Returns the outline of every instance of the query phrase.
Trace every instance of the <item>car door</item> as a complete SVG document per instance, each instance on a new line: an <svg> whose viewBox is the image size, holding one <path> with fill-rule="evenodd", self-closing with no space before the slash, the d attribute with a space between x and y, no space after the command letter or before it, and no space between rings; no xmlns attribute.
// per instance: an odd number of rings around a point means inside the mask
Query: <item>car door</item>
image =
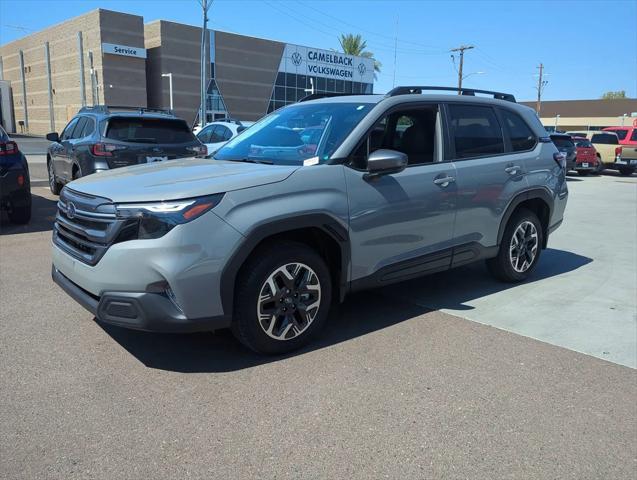
<svg viewBox="0 0 637 480"><path fill-rule="evenodd" d="M456 191L454 167L452 163L442 161L442 141L439 105L422 103L400 108L389 112L376 124L361 142L344 171L349 198L351 255L351 277L354 282L368 286L381 285L448 268L451 262L449 249L453 231ZM366 160L369 154L377 149L392 149L408 154L409 164L401 173L370 176L366 170Z"/></svg>
<svg viewBox="0 0 637 480"><path fill-rule="evenodd" d="M526 159L537 155L536 148L538 141L532 131L519 115L508 110L498 111L495 107L488 105L453 103L446 105L450 137L450 158L456 166L457 198L457 212L454 233L454 243L458 254L454 256L454 265L471 261L483 253L484 248L495 246L502 216L513 197L529 186L526 176L527 168Z"/></svg>
<svg viewBox="0 0 637 480"><path fill-rule="evenodd" d="M73 130L72 134L68 139L66 147L66 160L65 165L66 169L64 173L67 178L72 179L73 177L73 166L76 162L76 148L78 141L83 138L83 133L88 122L88 118L84 116L81 116ZM81 172L79 172L79 173L81 177Z"/></svg>
<svg viewBox="0 0 637 480"><path fill-rule="evenodd" d="M67 125L60 136L59 142L52 148L52 160L54 163L56 175L61 178L68 179L67 173L68 171L68 149L73 132L79 120L79 117L74 117Z"/></svg>

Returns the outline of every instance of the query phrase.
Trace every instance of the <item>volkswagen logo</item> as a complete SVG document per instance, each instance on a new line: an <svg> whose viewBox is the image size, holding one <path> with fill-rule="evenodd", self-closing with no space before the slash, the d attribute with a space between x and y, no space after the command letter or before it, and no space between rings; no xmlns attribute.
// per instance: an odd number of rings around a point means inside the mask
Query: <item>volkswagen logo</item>
<svg viewBox="0 0 637 480"><path fill-rule="evenodd" d="M358 66L358 70L360 75L362 76L365 74L366 70L366 66L364 63L360 63Z"/></svg>
<svg viewBox="0 0 637 480"><path fill-rule="evenodd" d="M294 52L291 57L292 63L296 66L300 66L302 62L302 55L298 52Z"/></svg>
<svg viewBox="0 0 637 480"><path fill-rule="evenodd" d="M75 218L76 212L76 208L74 204L75 203L69 202L67 206L67 216L70 220L71 219Z"/></svg>

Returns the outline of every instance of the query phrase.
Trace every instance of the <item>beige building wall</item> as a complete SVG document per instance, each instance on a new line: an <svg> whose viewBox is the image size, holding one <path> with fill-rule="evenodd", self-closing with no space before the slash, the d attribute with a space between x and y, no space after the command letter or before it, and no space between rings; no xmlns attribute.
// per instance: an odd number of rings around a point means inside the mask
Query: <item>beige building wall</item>
<svg viewBox="0 0 637 480"><path fill-rule="evenodd" d="M201 28L162 20L145 24L145 44L148 56L147 67L147 86L149 107L160 108L170 108L170 96L168 79L160 77L162 73L172 73L173 81L173 100L175 113L192 125L195 121L200 101L200 58ZM206 78L210 78L210 62L207 62ZM208 32L205 44L209 45Z"/></svg>
<svg viewBox="0 0 637 480"><path fill-rule="evenodd" d="M61 131L68 121L82 106L80 61L77 34L81 31L83 39L85 95L87 105L93 104L93 100L88 52L92 50L97 87L95 103L105 103L138 106L146 106L145 59L101 54L101 44L105 42L140 47L144 46L143 18L138 16L98 9L33 34L0 47L3 69L3 78L11 82L16 130L20 132L19 121L25 122L23 92L20 70L19 51L23 50L26 87L26 104L28 112L28 134L44 134L51 131L51 119L49 113L49 96L44 44L49 41L54 115L54 130Z"/></svg>

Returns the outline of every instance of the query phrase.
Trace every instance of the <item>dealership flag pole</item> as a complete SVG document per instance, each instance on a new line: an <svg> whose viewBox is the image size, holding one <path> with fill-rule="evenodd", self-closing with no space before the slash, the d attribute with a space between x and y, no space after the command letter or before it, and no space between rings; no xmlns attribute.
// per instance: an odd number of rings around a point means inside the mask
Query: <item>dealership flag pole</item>
<svg viewBox="0 0 637 480"><path fill-rule="evenodd" d="M203 17L203 21L201 43L201 81L200 90L201 98L199 118L199 123L202 128L205 125L206 101L206 38L208 15L208 11L212 3L212 0L198 0L202 8Z"/></svg>

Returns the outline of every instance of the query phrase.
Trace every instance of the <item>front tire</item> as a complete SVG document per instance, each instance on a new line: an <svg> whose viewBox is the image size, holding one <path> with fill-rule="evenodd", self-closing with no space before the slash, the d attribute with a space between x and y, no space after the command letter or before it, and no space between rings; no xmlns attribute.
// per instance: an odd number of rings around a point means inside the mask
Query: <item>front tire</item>
<svg viewBox="0 0 637 480"><path fill-rule="evenodd" d="M543 243L543 232L541 224L536 214L530 210L522 208L514 213L508 223L503 236L497 256L487 261L487 265L491 273L498 279L505 282L520 282L526 280L539 261Z"/></svg>
<svg viewBox="0 0 637 480"><path fill-rule="evenodd" d="M8 217L10 222L16 224L26 224L30 221L32 209L31 208L31 203L30 200L27 204L19 207L11 207L8 213Z"/></svg>
<svg viewBox="0 0 637 480"><path fill-rule="evenodd" d="M629 168L620 168L619 171L620 175L625 176L631 176L635 171L635 169Z"/></svg>
<svg viewBox="0 0 637 480"><path fill-rule="evenodd" d="M326 322L331 304L331 277L328 267L320 255L304 244L293 242L281 242L261 248L254 252L239 274L235 291L234 316L232 326L233 333L240 342L255 352L265 354L280 354L295 350L307 344L322 328Z"/></svg>

